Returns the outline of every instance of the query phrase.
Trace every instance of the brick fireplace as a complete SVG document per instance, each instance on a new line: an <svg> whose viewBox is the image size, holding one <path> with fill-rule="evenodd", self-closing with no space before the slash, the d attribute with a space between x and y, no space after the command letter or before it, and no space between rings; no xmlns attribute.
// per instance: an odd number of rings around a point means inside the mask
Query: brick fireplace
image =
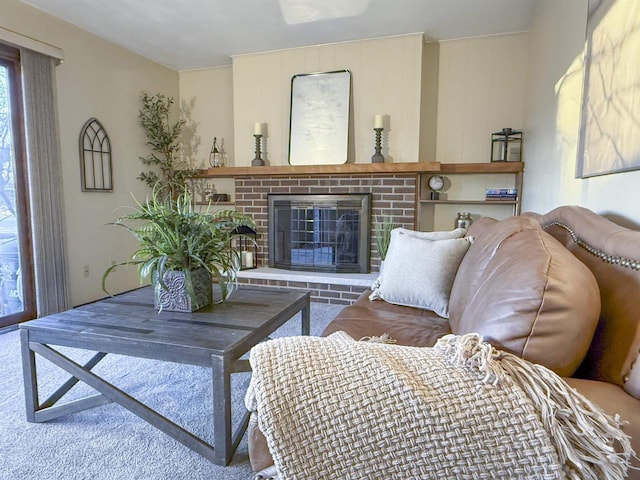
<svg viewBox="0 0 640 480"><path fill-rule="evenodd" d="M259 245L258 267L267 267L269 247L268 240L268 194L336 194L367 193L371 194L371 222L384 215L393 216L395 222L407 228L414 228L416 216L417 175L410 173L386 173L384 174L327 174L323 175L239 176L235 177L235 204L238 211L249 214L256 220L259 233L257 241ZM242 283L307 289L311 291L313 300L328 303L351 303L366 287L331 281L325 284L315 278L308 280L301 276L300 280L275 280L256 278L240 278ZM371 239L370 264L372 273L379 270L380 259L375 249L375 229L371 228Z"/></svg>

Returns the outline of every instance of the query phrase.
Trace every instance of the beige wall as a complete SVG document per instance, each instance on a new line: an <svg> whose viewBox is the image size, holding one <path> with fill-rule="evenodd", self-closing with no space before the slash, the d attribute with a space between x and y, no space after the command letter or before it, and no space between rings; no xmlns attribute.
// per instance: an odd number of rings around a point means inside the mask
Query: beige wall
<svg viewBox="0 0 640 480"><path fill-rule="evenodd" d="M209 168L209 156L213 143L213 137L217 138L219 147L223 143L228 163L233 165L235 156L234 141L233 100L233 73L231 65L224 67L183 71L179 73L180 91L180 102L183 112L187 111L185 130L188 134L184 145L195 145L192 156L192 163L199 168ZM233 201L234 189L233 179L218 179L210 181L218 193L228 193Z"/></svg>
<svg viewBox="0 0 640 480"><path fill-rule="evenodd" d="M148 153L144 133L137 123L137 116L140 105L139 96L142 90L178 97L178 73L152 62L14 0L2 0L0 26L54 45L64 50L65 62L56 69L64 184L64 197L69 247L69 272L72 302L78 304L104 297L100 284L102 274L112 260L124 261L136 244L124 230L104 225L127 211L119 207L132 204L131 193L142 200L148 189L135 178L143 168L137 156ZM91 117L98 117L112 140L114 188L113 193L82 193L80 187L78 136L85 121ZM135 288L138 284L135 268L117 271L110 279L114 292ZM83 265L89 265L90 273L89 278L83 278Z"/></svg>
<svg viewBox="0 0 640 480"><path fill-rule="evenodd" d="M524 124L525 87L526 83L528 37L526 33L472 38L440 42L437 123L436 160L445 163L490 162L490 143L491 133L506 127L522 129Z"/></svg>
<svg viewBox="0 0 640 480"><path fill-rule="evenodd" d="M184 71L179 73L180 91L180 104L182 109L189 112L186 130L193 132L198 147L194 152L193 158L195 165L201 168L209 168L209 155L214 137L217 137L218 145L223 141L228 156L233 162L234 155L233 137L234 133L233 122L233 77L232 66Z"/></svg>
<svg viewBox="0 0 640 480"><path fill-rule="evenodd" d="M429 41L423 46L422 57L422 71L421 100L420 104L421 110L420 126L419 155L420 161L435 161L436 153L437 116L439 81L440 44L437 42Z"/></svg>
<svg viewBox="0 0 640 480"><path fill-rule="evenodd" d="M421 65L423 38L422 33L401 36L242 55L233 58L233 81L236 166L248 166L254 157L253 127L255 122L268 123L267 158L272 165L287 165L291 77L296 74L349 69L352 73L352 112L354 137L351 141L355 151L355 163L369 163L374 147L373 124L375 113L389 115L390 125L383 152L390 162L417 162L419 152Z"/></svg>
<svg viewBox="0 0 640 480"><path fill-rule="evenodd" d="M577 204L606 215L624 224L640 226L637 186L640 182L640 171L625 172L584 179L575 179L582 84L582 59L586 28L587 2L576 0L557 2L553 0L542 0L537 8L531 35L530 62L526 127L529 140L526 145L527 159L523 205L524 210L543 212L564 204Z"/></svg>
<svg viewBox="0 0 640 480"><path fill-rule="evenodd" d="M438 56L437 105L435 139L435 160L444 163L481 163L490 161L491 133L506 127L522 129L524 125L525 93L528 37L526 33L459 39L439 43ZM514 215L513 206L507 205L447 204L429 205L422 204L420 215L420 228L440 230L452 228L458 211L468 211L474 220L484 215L499 218ZM484 200L486 188L512 188L516 187L514 175L446 175L445 192L449 199ZM425 145L432 132L424 129L420 134Z"/></svg>

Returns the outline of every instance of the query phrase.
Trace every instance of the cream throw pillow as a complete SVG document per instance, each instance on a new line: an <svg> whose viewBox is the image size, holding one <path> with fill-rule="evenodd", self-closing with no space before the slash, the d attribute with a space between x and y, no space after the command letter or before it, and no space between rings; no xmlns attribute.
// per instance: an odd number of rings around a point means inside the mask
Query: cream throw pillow
<svg viewBox="0 0 640 480"><path fill-rule="evenodd" d="M373 284L370 300L381 299L389 303L430 310L445 318L448 318L448 303L453 282L460 263L470 244L472 238L452 238L441 240L426 240L417 236L400 232L392 236L385 262L384 271Z"/></svg>
<svg viewBox="0 0 640 480"><path fill-rule="evenodd" d="M426 232L420 231L415 231L399 227L392 230L391 234L391 238L400 235L408 235L425 240L429 240L431 241L458 238L462 238L466 233L466 229L462 228L458 228L450 231L430 231Z"/></svg>

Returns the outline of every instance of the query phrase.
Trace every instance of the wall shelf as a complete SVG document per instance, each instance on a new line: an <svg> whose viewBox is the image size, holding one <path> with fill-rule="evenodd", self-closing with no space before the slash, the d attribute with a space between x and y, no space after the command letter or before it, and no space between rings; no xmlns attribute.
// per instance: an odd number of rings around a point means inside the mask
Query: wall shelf
<svg viewBox="0 0 640 480"><path fill-rule="evenodd" d="M478 205L516 205L519 203L518 200L464 200L460 199L448 200L433 200L425 199L420 201L420 203L431 204L455 204Z"/></svg>
<svg viewBox="0 0 640 480"><path fill-rule="evenodd" d="M295 175L330 175L377 174L402 173L413 174L431 173L450 174L473 173L521 173L525 165L521 162L501 162L455 163L447 164L436 162L408 162L406 163L367 163L332 165L317 165L295 166L287 165L252 167L227 167L209 168L201 173L201 177L229 177Z"/></svg>
<svg viewBox="0 0 640 480"><path fill-rule="evenodd" d="M423 230L438 230L450 228L456 213L460 206L467 206L474 219L484 216L491 216L498 219L511 215L519 215L521 208L524 162L493 162L490 163L441 164L439 172L423 172L419 174L418 213L418 229ZM451 189L451 199L431 200L428 185L428 179L435 173L443 176ZM484 198L487 188L517 188L517 198L501 200L495 199L488 200Z"/></svg>

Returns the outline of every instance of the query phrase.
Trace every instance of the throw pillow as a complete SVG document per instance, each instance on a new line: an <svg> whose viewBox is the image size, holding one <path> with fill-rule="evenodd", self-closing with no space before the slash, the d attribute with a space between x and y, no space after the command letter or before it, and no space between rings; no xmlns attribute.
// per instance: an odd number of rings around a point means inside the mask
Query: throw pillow
<svg viewBox="0 0 640 480"><path fill-rule="evenodd" d="M388 258L388 256L393 244L393 239L401 235L409 235L421 239L431 241L458 238L462 238L466 233L466 229L462 228L458 228L450 231L430 231L426 232L420 231L416 231L400 227L391 230L390 242L387 251L386 257ZM383 260L380 267L380 273L382 273L384 262ZM371 289L375 289L375 282Z"/></svg>
<svg viewBox="0 0 640 480"><path fill-rule="evenodd" d="M459 265L469 246L471 238L457 238L441 240L426 240L417 236L400 233L392 237L385 262L384 272L378 278L372 287L371 300L381 299L389 303L434 311L443 318L448 318L448 305L451 288Z"/></svg>
<svg viewBox="0 0 640 480"><path fill-rule="evenodd" d="M449 231L430 231L426 232L420 231L416 231L400 227L399 227L392 230L391 234L391 238L400 235L408 235L425 240L429 240L431 241L448 239L463 238L467 230L463 228L459 228Z"/></svg>

